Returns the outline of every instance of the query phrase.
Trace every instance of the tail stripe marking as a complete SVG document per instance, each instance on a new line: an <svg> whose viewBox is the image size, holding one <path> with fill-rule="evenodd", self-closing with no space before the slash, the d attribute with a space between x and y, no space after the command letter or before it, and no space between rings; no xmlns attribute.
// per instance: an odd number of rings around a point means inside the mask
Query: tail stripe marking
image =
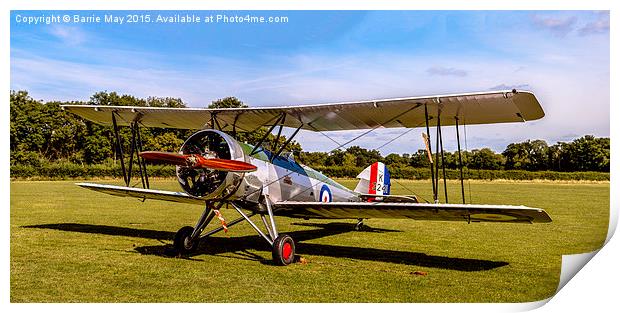
<svg viewBox="0 0 620 313"><path fill-rule="evenodd" d="M368 193L371 194L376 194L377 177L378 167L378 163L375 163L371 165L369 188Z"/></svg>

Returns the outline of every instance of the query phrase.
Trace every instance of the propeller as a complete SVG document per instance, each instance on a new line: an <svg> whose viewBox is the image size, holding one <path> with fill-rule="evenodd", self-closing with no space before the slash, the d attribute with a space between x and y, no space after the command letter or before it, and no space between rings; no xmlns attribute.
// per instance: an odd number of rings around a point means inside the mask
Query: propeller
<svg viewBox="0 0 620 313"><path fill-rule="evenodd" d="M233 172L251 172L257 170L256 166L246 162L241 161L215 158L206 158L199 154L182 154L167 152L145 151L140 153L140 156L145 160L153 162L164 163L173 165L186 166L194 168L206 168L220 171Z"/></svg>
<svg viewBox="0 0 620 313"><path fill-rule="evenodd" d="M430 150L430 144L429 137L426 133L422 133L422 136L424 141L425 147L429 161L432 165L433 164L433 160L431 151Z"/></svg>

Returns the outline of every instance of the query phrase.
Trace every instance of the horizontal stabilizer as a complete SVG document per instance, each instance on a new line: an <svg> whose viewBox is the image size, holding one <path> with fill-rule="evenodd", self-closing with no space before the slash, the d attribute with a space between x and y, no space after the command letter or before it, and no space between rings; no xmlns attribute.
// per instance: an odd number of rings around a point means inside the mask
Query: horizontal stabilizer
<svg viewBox="0 0 620 313"><path fill-rule="evenodd" d="M204 204L206 200L195 197L182 192L178 192L146 189L121 186L90 183L77 183L78 186L100 192L112 195L124 197L131 197L143 199L150 199L193 204Z"/></svg>

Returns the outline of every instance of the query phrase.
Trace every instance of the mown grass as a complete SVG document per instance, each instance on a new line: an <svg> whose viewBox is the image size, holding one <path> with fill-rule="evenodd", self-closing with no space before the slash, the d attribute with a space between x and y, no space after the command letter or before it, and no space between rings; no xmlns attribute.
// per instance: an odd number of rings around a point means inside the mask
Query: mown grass
<svg viewBox="0 0 620 313"><path fill-rule="evenodd" d="M287 267L272 266L270 249L245 222L232 227L228 234L220 233L202 243L197 254L188 259L169 257L171 238L181 226L194 224L202 209L196 206L153 201L143 203L135 199L114 197L82 189L69 182L12 181L11 186L11 232L10 293L12 302L525 302L547 298L555 292L559 278L562 254L583 253L600 247L606 235L609 215L609 183L495 182L470 182L473 203L521 204L545 209L554 218L551 224L523 225L481 223L431 222L404 220L367 220L370 231L353 232L354 221L297 220L277 217L280 231L289 233L298 240L297 251L308 263L297 263ZM393 193L404 194L412 190L430 200L430 181L393 181ZM451 203L461 201L457 181L449 181ZM171 180L156 180L153 187L178 190L176 183ZM223 210L224 216L229 220L238 217L235 211ZM342 180L343 184L353 188L355 180Z"/></svg>

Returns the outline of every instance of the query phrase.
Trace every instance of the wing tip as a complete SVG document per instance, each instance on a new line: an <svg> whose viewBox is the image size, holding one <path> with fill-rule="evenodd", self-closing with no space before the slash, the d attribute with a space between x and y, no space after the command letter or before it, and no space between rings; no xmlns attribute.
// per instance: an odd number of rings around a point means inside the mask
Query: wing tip
<svg viewBox="0 0 620 313"><path fill-rule="evenodd" d="M523 95L523 97L514 97L517 99L525 99L521 101L515 101L515 104L521 113L521 117L526 121L533 121L541 119L545 116L545 112L537 98L535 94L531 91L527 90L523 90L513 89L511 92L515 95ZM527 114L523 114L523 112L527 112Z"/></svg>

